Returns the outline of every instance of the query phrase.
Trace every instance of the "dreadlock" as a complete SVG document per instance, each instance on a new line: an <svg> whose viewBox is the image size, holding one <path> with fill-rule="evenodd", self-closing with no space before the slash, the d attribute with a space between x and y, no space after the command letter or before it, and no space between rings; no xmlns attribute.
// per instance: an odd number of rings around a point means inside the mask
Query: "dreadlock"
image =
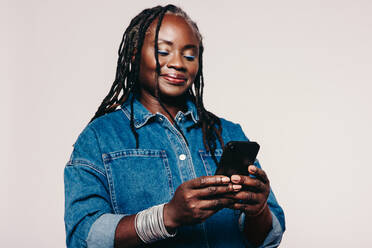
<svg viewBox="0 0 372 248"><path fill-rule="evenodd" d="M140 71L141 51L146 34L147 29L156 18L157 22L155 37L155 48L156 70L158 76L160 72L160 66L158 58L158 35L163 18L166 13L171 13L184 18L194 30L199 40L199 68L192 87L186 93L190 95L196 106L199 119L195 124L187 128L187 132L194 128L201 128L203 136L203 143L207 151L211 153L213 159L217 165L218 163L214 153L217 146L217 139L223 148L224 144L222 137L222 126L219 118L212 113L206 110L203 103L203 95L204 79L202 69L202 57L204 49L201 35L197 26L183 10L173 5L168 5L164 7L160 6L143 10L140 14L133 18L123 35L119 48L116 74L115 79L108 94L103 100L91 121L105 114L115 111L117 107L123 104L131 94L139 92L139 83L138 85ZM136 140L136 148L140 147L138 135L134 125L134 111L133 107L134 97L130 97L130 104L131 111L130 120L130 127ZM172 117L160 98L158 79L157 82L157 98L161 106L171 119ZM174 122L175 126L187 142L186 138L176 122Z"/></svg>

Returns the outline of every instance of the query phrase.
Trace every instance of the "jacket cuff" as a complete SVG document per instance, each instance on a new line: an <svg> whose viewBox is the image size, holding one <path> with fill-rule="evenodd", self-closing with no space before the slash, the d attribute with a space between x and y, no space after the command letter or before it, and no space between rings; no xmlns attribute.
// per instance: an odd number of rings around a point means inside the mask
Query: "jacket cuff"
<svg viewBox="0 0 372 248"><path fill-rule="evenodd" d="M100 216L92 225L89 232L87 239L87 248L99 248L103 247L112 248L114 247L114 242L116 229L119 222L126 215L120 214L111 214L107 213Z"/></svg>
<svg viewBox="0 0 372 248"><path fill-rule="evenodd" d="M278 247L281 241L283 235L283 231L279 221L275 215L270 210L272 217L272 228L270 232L269 232L262 245L257 248L273 248ZM243 211L240 215L239 220L239 228L242 233L244 229L245 214ZM247 247L252 248L256 247L252 245L251 245L248 240L244 237Z"/></svg>

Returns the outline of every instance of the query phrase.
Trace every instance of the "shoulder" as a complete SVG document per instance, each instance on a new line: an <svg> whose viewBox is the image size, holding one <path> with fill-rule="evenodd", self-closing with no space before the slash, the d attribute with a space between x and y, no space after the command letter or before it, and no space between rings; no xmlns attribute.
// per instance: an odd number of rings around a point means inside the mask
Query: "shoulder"
<svg viewBox="0 0 372 248"><path fill-rule="evenodd" d="M221 123L222 127L222 134L224 138L224 139L240 141L238 140L248 140L242 129L240 124L227 120L224 118L220 118Z"/></svg>
<svg viewBox="0 0 372 248"><path fill-rule="evenodd" d="M108 113L95 119L90 123L88 124L87 128L89 129L93 129L98 133L104 131L106 132L112 130L110 129L115 129L119 127L127 126L129 124L129 120L127 116L124 113L122 109L118 109L113 112L109 113Z"/></svg>
<svg viewBox="0 0 372 248"><path fill-rule="evenodd" d="M118 128L123 128L123 126L127 126L129 122L125 115L123 114L121 109L118 109L113 112L106 114L95 119L86 126L80 134L75 144L87 140L92 140L96 139L102 135L102 133L109 133Z"/></svg>
<svg viewBox="0 0 372 248"><path fill-rule="evenodd" d="M235 129L240 128L240 124L220 117L219 120L220 118L221 123L223 128L228 129Z"/></svg>
<svg viewBox="0 0 372 248"><path fill-rule="evenodd" d="M72 154L71 159L78 158L86 158L94 160L93 155L98 159L102 153L107 144L111 142L115 142L115 137L130 132L129 119L123 114L121 108L111 113L106 114L94 120L85 127L80 134L77 139L74 145L74 149Z"/></svg>

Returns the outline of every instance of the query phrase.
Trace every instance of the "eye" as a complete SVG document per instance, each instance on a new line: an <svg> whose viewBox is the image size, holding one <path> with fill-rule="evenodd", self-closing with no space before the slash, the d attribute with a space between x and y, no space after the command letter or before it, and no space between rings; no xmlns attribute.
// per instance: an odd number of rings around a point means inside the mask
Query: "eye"
<svg viewBox="0 0 372 248"><path fill-rule="evenodd" d="M167 51L163 50L158 50L158 54L162 56L165 56L169 54Z"/></svg>
<svg viewBox="0 0 372 248"><path fill-rule="evenodd" d="M195 56L189 55L184 55L185 58L189 61L194 61L195 60Z"/></svg>

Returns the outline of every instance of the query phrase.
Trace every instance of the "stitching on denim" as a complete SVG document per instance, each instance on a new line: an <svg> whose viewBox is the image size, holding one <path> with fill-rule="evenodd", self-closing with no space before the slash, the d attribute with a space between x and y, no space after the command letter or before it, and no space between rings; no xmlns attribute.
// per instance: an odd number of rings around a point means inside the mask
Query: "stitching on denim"
<svg viewBox="0 0 372 248"><path fill-rule="evenodd" d="M168 128L168 130L175 135L179 143L182 147L182 150L186 150L187 154L188 154L187 157L190 157L191 160L191 154L187 146L186 144L185 146L183 139L180 138L178 130L176 130L171 124L171 128ZM179 171L182 183L185 182L185 178L184 178L181 170L179 166L177 161L177 167ZM174 151L176 151L176 157L177 155L177 146L175 147L172 141L171 144L171 145ZM192 161L191 163L193 171L194 177L196 177L196 174L193 167L194 167ZM168 138L168 140L171 140L171 137L167 134L169 133L165 131L166 134ZM170 124L169 120L167 118L168 123ZM189 178L186 178L186 182L188 179Z"/></svg>
<svg viewBox="0 0 372 248"><path fill-rule="evenodd" d="M113 188L113 182L111 178L110 177L111 174L108 173L103 157L102 149L101 148L98 137L96 130L93 127L92 129L94 134L97 141L97 144L99 148L101 156L102 162L105 168L106 176L105 176L107 180L109 187L109 192L112 206L113 206L115 213L117 213L117 208L116 197L113 192L112 194L110 187L112 186Z"/></svg>
<svg viewBox="0 0 372 248"><path fill-rule="evenodd" d="M208 176L212 174L211 171L210 167L207 161L206 160L205 152L201 150L199 150L199 154L201 157L202 163L203 161L204 168Z"/></svg>
<svg viewBox="0 0 372 248"><path fill-rule="evenodd" d="M180 120L178 119L183 119L185 115L184 115L182 111L178 111L175 117L174 118L175 121Z"/></svg>
<svg viewBox="0 0 372 248"><path fill-rule="evenodd" d="M188 166L189 164L188 169L192 170L190 171L191 173L193 178L196 178L196 174L192 160L191 154L190 150L186 144L183 138L181 138L181 135L179 131L172 125L168 119L166 119L169 126L170 126L169 130L171 130L171 132L175 134L175 135L179 141L179 142L182 146L183 150L186 151L187 154Z"/></svg>
<svg viewBox="0 0 372 248"><path fill-rule="evenodd" d="M124 106L125 110L122 108L120 108L124 114L127 118L129 121L130 119L129 113L126 112L128 111Z"/></svg>
<svg viewBox="0 0 372 248"><path fill-rule="evenodd" d="M155 116L155 114L149 113L146 114L140 118L135 119L134 122L135 122L134 124L137 129L140 128L146 124L149 120L150 119ZM123 105L123 109L121 106L120 108L129 120L130 120L130 112L125 105L124 107Z"/></svg>
<svg viewBox="0 0 372 248"><path fill-rule="evenodd" d="M141 123L136 122L138 123L137 124L136 128L140 128L146 124L147 124L150 119L156 115L150 114L148 114L144 116L145 117L141 119Z"/></svg>
<svg viewBox="0 0 372 248"><path fill-rule="evenodd" d="M125 150L113 152L106 154L102 155L104 162L104 166L106 171L109 188L110 197L114 211L117 215L120 212L119 209L116 197L115 189L115 185L112 176L112 171L109 163L113 160L119 159L125 157L142 157L149 158L154 157L163 159L163 166L165 164L164 160L168 160L166 154L164 150L144 149L125 149ZM173 194L174 194L174 190L173 183L170 183L169 185ZM171 175L169 171L170 177L168 174L168 180L171 180ZM166 168L166 172L167 170L170 168Z"/></svg>
<svg viewBox="0 0 372 248"><path fill-rule="evenodd" d="M193 123L197 123L197 121L199 118L198 114L195 108L195 104L191 101L187 101L187 104L188 110L185 114L186 117L186 114L190 112L192 120L195 122ZM194 117L194 113L195 111L195 115Z"/></svg>
<svg viewBox="0 0 372 248"><path fill-rule="evenodd" d="M179 175L181 179L182 183L185 182L184 178L183 178L181 170L177 162L177 167L179 174ZM174 152L175 150L176 154L177 156L177 150L174 146L173 142L170 142L171 146ZM167 136L169 141L171 140L171 137L169 136L167 131L165 129L165 132Z"/></svg>
<svg viewBox="0 0 372 248"><path fill-rule="evenodd" d="M205 169L207 173L207 175L213 175L212 170L212 168L207 160L208 157L212 157L211 156L210 152L207 152L203 150L199 150L199 154L203 163ZM222 149L216 149L215 153L216 157L221 157L222 155Z"/></svg>
<svg viewBox="0 0 372 248"><path fill-rule="evenodd" d="M215 155L218 156L222 156L223 150L218 148L218 149L215 150ZM212 156L210 152L207 152L203 150L199 150L199 152L203 152L204 153L206 157L210 157Z"/></svg>
<svg viewBox="0 0 372 248"><path fill-rule="evenodd" d="M101 155L102 163L103 163L102 155L102 151L98 136L96 131L92 126L92 130L95 136L97 143L97 145L99 149Z"/></svg>
<svg viewBox="0 0 372 248"><path fill-rule="evenodd" d="M193 178L196 178L197 176L196 174L194 165L192 159L191 153L188 147L186 145L186 150L188 154L187 159L188 159L191 171L193 174Z"/></svg>
<svg viewBox="0 0 372 248"><path fill-rule="evenodd" d="M101 171L98 167L99 166L94 165L94 164L84 160L75 159L73 160L68 161L68 162L66 166L83 166L88 167L96 171L101 174L105 177L106 177L105 172Z"/></svg>
<svg viewBox="0 0 372 248"><path fill-rule="evenodd" d="M103 158L104 162L108 162L112 160L118 159L124 157L162 157L162 154L163 150L145 149L124 149L124 150L112 152L104 154L103 153Z"/></svg>
<svg viewBox="0 0 372 248"><path fill-rule="evenodd" d="M190 111L189 110L186 114L185 112L185 117L186 115L187 114L189 113L191 117L191 118L195 124L196 122L197 124L197 120L196 119L198 118L194 118L194 114Z"/></svg>
<svg viewBox="0 0 372 248"><path fill-rule="evenodd" d="M109 186L109 191L110 197L115 214L116 214L120 211L118 211L117 201L116 203L116 198L115 194L113 181L111 175L112 175L109 166L104 163L104 166L106 171L108 184Z"/></svg>
<svg viewBox="0 0 372 248"><path fill-rule="evenodd" d="M170 170L168 158L167 159L166 153L167 152L163 151L163 157L162 155L163 161L164 166L165 164L167 174L168 176L168 182L170 189L170 197L172 198L174 194L174 188L173 183L171 170Z"/></svg>

